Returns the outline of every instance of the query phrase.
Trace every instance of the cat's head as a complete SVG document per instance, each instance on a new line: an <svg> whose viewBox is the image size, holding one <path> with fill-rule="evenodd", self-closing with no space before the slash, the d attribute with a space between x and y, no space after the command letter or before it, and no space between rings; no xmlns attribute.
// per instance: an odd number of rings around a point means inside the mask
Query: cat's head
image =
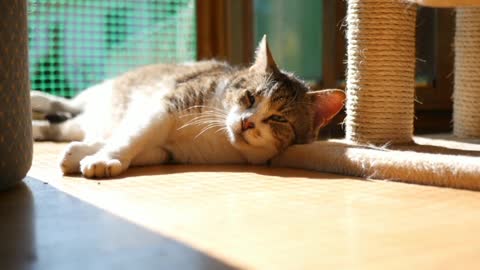
<svg viewBox="0 0 480 270"><path fill-rule="evenodd" d="M342 109L345 98L344 92L340 90L333 90L311 91L306 84L291 74L280 70L277 66L269 48L265 36L257 48L255 60L251 67L238 73L229 84L230 91L227 99L229 111L226 122L229 139L233 145L247 156L253 162L262 162L274 156L292 144L300 144L311 143L316 139L319 129L324 126Z"/></svg>

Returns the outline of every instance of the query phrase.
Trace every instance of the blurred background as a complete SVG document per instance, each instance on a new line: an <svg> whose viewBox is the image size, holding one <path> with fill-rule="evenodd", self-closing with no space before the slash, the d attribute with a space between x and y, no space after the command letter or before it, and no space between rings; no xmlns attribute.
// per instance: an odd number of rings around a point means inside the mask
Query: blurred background
<svg viewBox="0 0 480 270"><path fill-rule="evenodd" d="M32 88L70 98L87 87L137 66L162 62L180 62L214 58L227 61L233 64L244 65L251 63L255 46L264 34L268 35L270 46L277 62L283 69L293 72L310 83L313 88L345 88L345 71L346 49L344 20L346 13L346 1L298 0L143 0L28 0L29 8L30 72ZM452 10L421 8L417 18L417 30L416 108L415 133L450 132L452 107L453 55L452 51L454 15ZM332 124L321 132L324 137L343 136L342 120L345 114L338 116Z"/></svg>

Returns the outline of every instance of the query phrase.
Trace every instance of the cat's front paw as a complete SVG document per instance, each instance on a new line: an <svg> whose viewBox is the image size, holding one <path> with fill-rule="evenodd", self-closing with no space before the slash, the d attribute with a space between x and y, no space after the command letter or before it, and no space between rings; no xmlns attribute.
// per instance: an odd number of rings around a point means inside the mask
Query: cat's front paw
<svg viewBox="0 0 480 270"><path fill-rule="evenodd" d="M92 155L86 157L80 161L80 170L83 176L87 178L99 178L114 177L119 175L128 168L128 165L118 159L112 158L106 155Z"/></svg>
<svg viewBox="0 0 480 270"><path fill-rule="evenodd" d="M95 143L75 142L71 142L65 149L60 158L59 163L61 169L64 174L80 173L80 161L86 157L95 153L104 145L100 142Z"/></svg>
<svg viewBox="0 0 480 270"><path fill-rule="evenodd" d="M88 155L88 153L85 153L83 143L79 142L71 142L66 148L60 157L59 164L62 171L65 174L77 173L80 172L80 162L84 157Z"/></svg>

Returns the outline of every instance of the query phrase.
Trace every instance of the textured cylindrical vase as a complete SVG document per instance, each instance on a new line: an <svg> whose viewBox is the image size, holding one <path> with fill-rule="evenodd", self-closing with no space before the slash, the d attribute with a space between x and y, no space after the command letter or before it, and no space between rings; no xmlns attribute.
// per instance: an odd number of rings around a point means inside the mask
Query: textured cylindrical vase
<svg viewBox="0 0 480 270"><path fill-rule="evenodd" d="M384 144L389 143L406 143L412 141L414 113L415 37L416 7L399 0L348 0L347 19L347 53L348 57L346 86L347 96L346 108L347 116L345 121L346 129L346 139L352 142L359 143Z"/></svg>
<svg viewBox="0 0 480 270"><path fill-rule="evenodd" d="M469 138L480 138L480 8L471 8L457 8L456 19L455 44L454 78L454 94L453 98L454 106L453 112L454 126L454 136Z"/></svg>
<svg viewBox="0 0 480 270"><path fill-rule="evenodd" d="M28 41L27 18L27 5L26 0L0 0L0 190L8 187L22 180L26 175L31 166L33 145L32 136L30 98L30 88L28 68Z"/></svg>

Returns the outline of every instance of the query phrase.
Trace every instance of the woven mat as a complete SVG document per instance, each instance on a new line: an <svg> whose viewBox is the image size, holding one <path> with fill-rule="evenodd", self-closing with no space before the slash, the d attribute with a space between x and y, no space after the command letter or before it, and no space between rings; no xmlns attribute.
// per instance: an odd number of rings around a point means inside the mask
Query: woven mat
<svg viewBox="0 0 480 270"><path fill-rule="evenodd" d="M370 181L335 175L296 170L246 166L161 166L131 169L122 179L95 181L78 177L62 177L56 161L65 144L36 143L33 166L29 175L87 202L155 232L171 237L228 263L242 268L257 269L395 269L408 267L414 269L439 269L454 265L458 269L479 268L480 236L477 232L480 227L480 193L476 192L379 181Z"/></svg>

